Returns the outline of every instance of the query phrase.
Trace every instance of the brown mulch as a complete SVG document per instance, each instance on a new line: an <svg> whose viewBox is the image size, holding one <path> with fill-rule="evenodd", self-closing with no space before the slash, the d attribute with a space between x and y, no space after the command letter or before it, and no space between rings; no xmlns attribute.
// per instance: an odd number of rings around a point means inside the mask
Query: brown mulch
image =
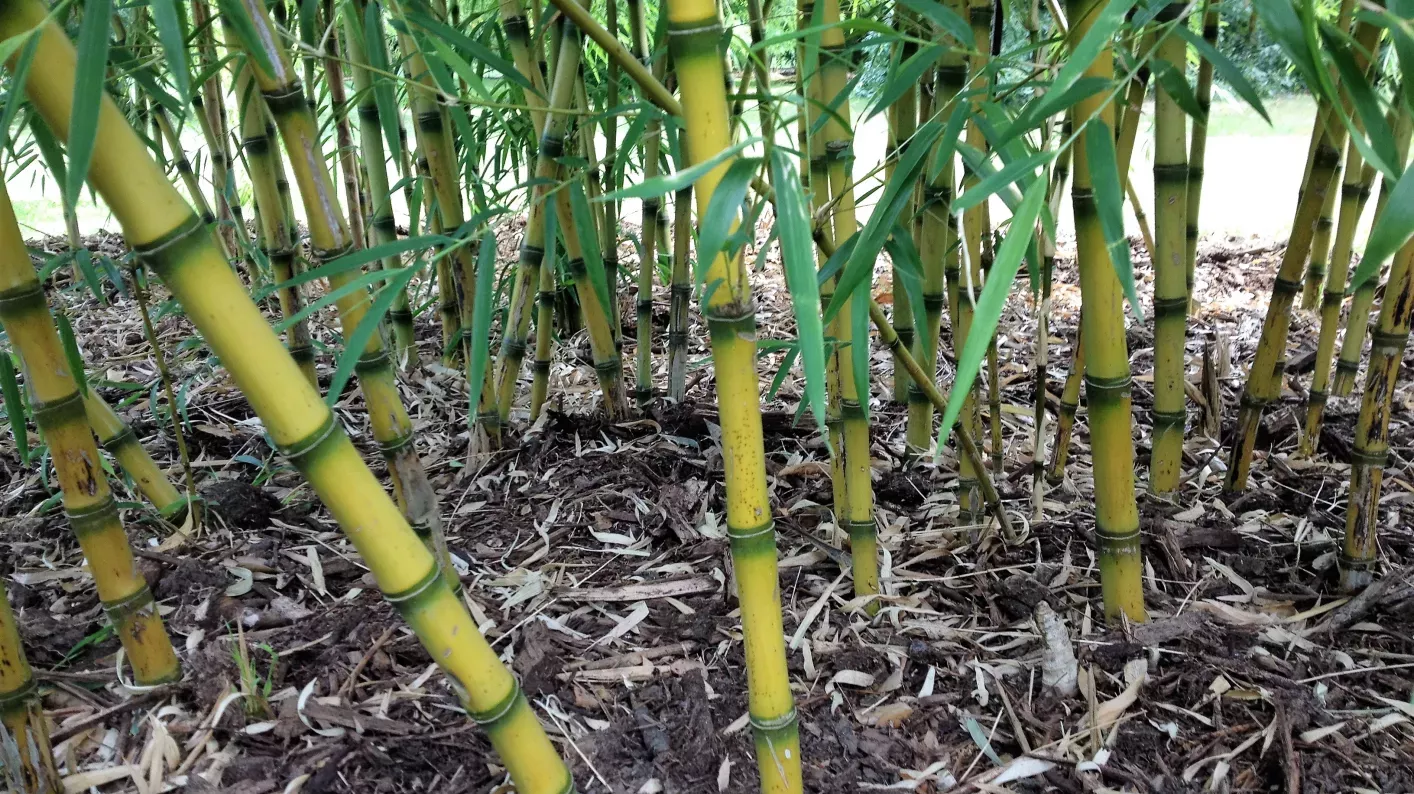
<svg viewBox="0 0 1414 794"><path fill-rule="evenodd" d="M909 465L901 458L904 412L874 387L875 468L885 590L878 615L869 618L853 595L831 515L826 451L809 418L793 419L804 384L791 372L765 410L766 449L777 524L788 660L799 708L807 791L1414 791L1414 537L1403 509L1413 502L1414 409L1407 386L1396 395L1382 522L1383 581L1375 594L1348 600L1332 584L1343 520L1356 400L1331 401L1327 447L1313 460L1295 455L1295 423L1306 376L1298 375L1265 422L1249 491L1225 500L1218 443L1189 428L1187 480L1178 507L1142 500L1149 625L1106 627L1093 554L1092 480L1082 408L1066 482L1048 492L1040 520L1031 511L1033 306L1020 288L1001 325L1005 472L993 473L1023 534L1009 544L993 532L958 526L953 458ZM97 600L40 464L21 468L8 433L0 447L0 502L8 588L44 692L64 773L103 792L506 792L504 771L416 640L380 596L357 556L296 473L274 454L242 398L179 313L158 320L179 391L195 475L211 512L196 539L173 548L169 529L120 486L127 523L188 673L178 686L138 693L121 685ZM468 462L464 387L459 373L429 365L405 377L404 391L478 623L516 673L585 792L755 792L758 787L746 714L744 659L723 515L720 445L710 367L691 369L689 400L616 425L599 420L586 342L574 338L557 351L550 413L526 436L524 403L513 417L518 432L502 451ZM1207 341L1219 349L1224 415L1231 418L1281 249L1256 240L1206 240L1189 351L1196 363ZM86 354L149 450L179 478L173 440L132 300L112 290L103 304L61 274L50 296L67 304ZM1034 618L1042 603L1064 621L1080 692L1059 696L1044 689L1041 632ZM1049 384L1058 395L1079 308L1074 269L1063 248L1057 275ZM1142 487L1148 443L1150 332L1131 322L1136 462ZM772 266L758 276L762 338L794 336L785 289ZM356 389L347 390L336 411L369 460L377 460ZM1292 330L1292 358L1315 346L1316 321L1300 312ZM422 323L423 361L432 361L438 329ZM327 312L314 325L320 344L336 344ZM89 247L118 257L117 238L97 236ZM762 372L771 377L783 354L763 355ZM708 357L696 324L692 362ZM254 667L255 689L242 685L241 664ZM625 362L633 362L633 329L625 329Z"/></svg>

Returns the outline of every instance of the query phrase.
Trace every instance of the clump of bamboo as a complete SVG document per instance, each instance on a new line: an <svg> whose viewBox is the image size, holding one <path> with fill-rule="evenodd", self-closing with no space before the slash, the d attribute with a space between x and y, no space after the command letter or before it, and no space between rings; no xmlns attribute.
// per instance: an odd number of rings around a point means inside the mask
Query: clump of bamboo
<svg viewBox="0 0 1414 794"><path fill-rule="evenodd" d="M96 133L102 144L96 148L87 178L116 216L133 251L161 277L250 402L276 446L303 473L350 538L381 589L416 632L431 656L446 672L465 708L486 730L519 791L529 794L559 794L572 788L570 776L514 680L446 582L440 568L365 465L314 388L310 386L225 261L209 231L164 176L113 102L104 96L99 107ZM73 111L76 53L62 31L36 0L17 0L0 7L0 37L9 38L38 28L39 42L25 88L30 101L54 131L67 131Z"/></svg>
<svg viewBox="0 0 1414 794"><path fill-rule="evenodd" d="M745 637L749 707L763 792L801 792L800 748L796 716L785 660L774 529L767 485L756 364L755 310L747 271L741 258L722 252L708 265L704 283L717 285L704 299L703 313L709 326L723 438L728 527ZM697 164L711 159L730 145L730 126L723 59L718 46L723 34L716 4L710 0L668 0L666 6L669 41L679 82L686 127L683 137L690 160ZM699 212L705 214L716 188L731 164L725 161L699 179L695 185Z"/></svg>
<svg viewBox="0 0 1414 794"><path fill-rule="evenodd" d="M1150 491L1159 497L1171 497L1179 488L1186 417L1185 373L1186 369L1185 345L1189 304L1185 255L1188 204L1186 196L1188 177L1186 116L1176 97L1161 87L1156 96L1155 125L1154 193L1156 246L1153 252L1155 342L1153 432L1150 467ZM1159 41L1156 56L1180 71L1186 67L1186 41L1171 31ZM1161 23L1183 24L1184 3L1169 3L1155 20Z"/></svg>
<svg viewBox="0 0 1414 794"><path fill-rule="evenodd" d="M1093 95L1075 103L1075 119L1090 119L1074 141L1073 209L1076 221L1076 247L1082 299L1081 338L1085 356L1085 383L1094 460L1095 497L1095 516L1103 600L1107 617L1115 620L1122 615L1137 623L1147 619L1143 596L1139 523L1134 488L1134 452L1131 434L1130 376L1124 322L1121 285L1112 265L1098 217L1086 135L1112 135L1113 109L1103 96ZM1072 48L1092 28L1098 8L1098 0L1070 0L1068 8L1071 25L1067 39ZM1086 70L1084 75L1109 81L1113 79L1113 52L1105 46Z"/></svg>
<svg viewBox="0 0 1414 794"><path fill-rule="evenodd" d="M1302 290L1302 271L1311 248L1316 224L1334 180L1346 134L1345 125L1338 123L1333 113L1327 111L1317 123L1322 131L1320 141L1311 151L1309 176L1298 203L1290 237L1277 274L1257 350L1241 399L1237 427L1229 453L1229 465L1223 489L1231 494L1245 488L1261 414L1264 408L1277 397L1284 378L1284 358L1294 297ZM1377 53L1380 27L1362 20L1356 27L1355 65L1362 71Z"/></svg>
<svg viewBox="0 0 1414 794"><path fill-rule="evenodd" d="M179 663L142 574L138 571L85 414L83 391L86 387L70 372L63 346L28 254L7 192L0 188L0 322L24 364L26 384L36 424L48 445L67 517L90 566L105 613L113 625L132 664L136 682L145 686L176 680L180 675ZM43 62L36 57L36 73Z"/></svg>

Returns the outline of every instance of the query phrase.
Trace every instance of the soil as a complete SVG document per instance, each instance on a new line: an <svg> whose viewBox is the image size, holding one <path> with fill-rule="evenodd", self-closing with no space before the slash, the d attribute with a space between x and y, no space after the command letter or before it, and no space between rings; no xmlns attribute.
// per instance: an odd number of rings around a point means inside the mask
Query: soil
<svg viewBox="0 0 1414 794"><path fill-rule="evenodd" d="M1182 504L1142 501L1149 624L1106 625L1093 558L1092 476L1082 407L1066 481L1048 492L1043 519L1030 518L1033 309L1020 290L1001 326L1005 466L993 475L1022 534L1014 539L957 524L954 457L909 464L901 456L905 413L877 385L872 411L877 503L886 591L874 618L854 599L830 505L827 453L808 416L795 420L802 382L789 373L763 417L790 663L808 791L1414 791L1411 671L1414 667L1414 538L1406 512L1413 501L1414 412L1406 383L1396 395L1383 505L1381 590L1350 601L1331 582L1342 530L1356 400L1332 400L1318 456L1296 456L1294 425L1306 376L1298 374L1266 420L1249 491L1224 499L1217 442L1190 426ZM193 468L207 511L202 527L182 546L135 494L122 492L130 535L185 665L182 683L155 691L131 691L114 674L117 648L41 468L21 467L12 443L0 447L7 586L54 722L56 751L72 775L131 766L97 791L146 791L149 778L188 792L507 792L499 761L309 489L277 455L219 365L198 343L173 354ZM522 405L502 451L467 461L465 393L458 373L428 366L405 377L406 393L476 620L513 670L572 768L580 792L756 792L758 783L750 736L740 624L725 533L719 433L710 368L693 370L688 400L618 424L597 418L593 373L574 338L557 352L548 417L528 434ZM1190 352L1199 361L1205 341L1227 350L1222 413L1230 423L1281 249L1251 240L1205 240ZM80 287L53 291L68 306L89 359L107 362L106 381L144 385L135 392L102 385L154 456L180 474L165 405L149 405L154 377L131 299L113 290L102 305ZM1038 604L1066 621L1083 687L1061 696L1043 688ZM1059 394L1079 307L1073 264L1058 266L1048 388ZM767 272L760 293L763 338L793 336L784 287ZM340 398L337 414L369 461L378 460L354 389ZM1145 470L1151 396L1141 376L1134 391L1136 467ZM1137 321L1129 333L1134 373L1150 371L1152 337ZM194 331L174 312L158 320L169 355ZM1300 312L1292 330L1292 360L1314 346L1316 321ZM437 344L437 328L420 324L425 362ZM648 582L661 588L650 599L615 591ZM693 360L707 356L696 317ZM781 355L768 355L762 372L773 376Z"/></svg>

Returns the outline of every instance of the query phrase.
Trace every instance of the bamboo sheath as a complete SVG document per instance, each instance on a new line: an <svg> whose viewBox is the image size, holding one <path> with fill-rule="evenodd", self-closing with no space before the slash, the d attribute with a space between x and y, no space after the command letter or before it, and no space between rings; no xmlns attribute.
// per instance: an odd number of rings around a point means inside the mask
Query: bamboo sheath
<svg viewBox="0 0 1414 794"><path fill-rule="evenodd" d="M1257 350L1241 399L1236 431L1229 453L1229 466L1223 489L1230 493L1244 490L1254 450L1257 426L1264 408L1278 397L1284 377L1284 358L1293 302L1297 293L1301 291L1303 267L1312 245L1316 224L1335 175L1346 136L1344 124L1322 124L1323 134L1310 159L1312 167L1306 188L1299 199L1289 241L1277 274ZM1377 56L1381 28L1362 20L1356 27L1356 67L1363 72L1371 57ZM1348 98L1342 98L1342 103L1348 105Z"/></svg>
<svg viewBox="0 0 1414 794"><path fill-rule="evenodd" d="M71 373L43 291L29 257L7 192L0 188L0 322L21 360L35 421L49 448L67 519L87 559L103 608L122 642L138 684L151 685L173 681L180 677L180 666L158 612L151 591L137 567L85 413L81 373ZM14 14L0 7L0 31ZM43 46L36 53L36 66L30 74L41 73ZM147 158L145 146L134 136L133 141ZM24 31L10 28L4 38ZM56 26L54 35L68 45Z"/></svg>
<svg viewBox="0 0 1414 794"><path fill-rule="evenodd" d="M1074 106L1075 119L1092 119L1078 135L1074 145L1073 209L1076 221L1077 260L1082 294L1081 343L1085 351L1085 382L1090 430L1094 452L1095 514L1102 592L1107 619L1116 620L1122 615L1137 623L1147 620L1143 597L1140 534L1134 484L1134 451L1131 432L1130 379L1120 283L1111 263L1097 212L1085 137L1091 134L1112 134L1113 109L1103 96L1096 95L1081 100ZM1102 5L1096 0L1070 0L1068 7L1070 25L1067 40L1072 47L1090 30ZM1106 46L1085 71L1085 77L1113 80L1113 52Z"/></svg>
<svg viewBox="0 0 1414 794"><path fill-rule="evenodd" d="M747 667L749 708L763 792L800 792L802 788L798 728L785 660L774 529L766 478L756 362L755 310L747 271L741 258L720 253L707 267L703 313L709 326L712 355L717 378L718 406L726 451L723 457L729 534L741 609ZM685 122L684 141L691 163L708 161L730 145L730 125L721 42L722 24L713 0L667 0L666 7L669 43L680 87ZM725 161L701 177L695 185L699 217L706 212L716 188L731 164Z"/></svg>
<svg viewBox="0 0 1414 794"><path fill-rule="evenodd" d="M1153 437L1150 464L1150 491L1157 496L1169 498L1179 489L1186 418L1186 354L1185 350L1189 301L1185 258L1188 203L1186 193L1188 180L1186 115L1174 95L1160 87L1155 98L1155 156L1153 169L1156 245L1153 250L1155 354L1154 372ZM1156 56L1178 70L1186 65L1187 43L1172 31L1158 42ZM1182 24L1185 5L1172 2L1161 10L1155 22Z"/></svg>
<svg viewBox="0 0 1414 794"><path fill-rule="evenodd" d="M4 727L6 743L13 754L6 752L7 760L18 760L18 765L4 769L4 779L22 794L59 794L65 789L54 762L46 722L35 679L24 652L18 626L4 587L0 583L0 720Z"/></svg>
<svg viewBox="0 0 1414 794"><path fill-rule="evenodd" d="M227 265L211 235L158 168L110 98L103 97L96 125L100 146L96 147L88 178L121 223L128 242L142 260L156 270L256 410L273 441L304 474L351 539L383 591L416 632L435 661L446 671L468 711L486 730L521 793L554 794L572 790L572 781L517 685L445 581L437 564L360 458L315 390L310 386ZM45 67L30 70L25 88L31 101L57 135L69 129L77 57L71 44L35 0L10 0L0 5L0 35L7 38L39 28L36 61Z"/></svg>

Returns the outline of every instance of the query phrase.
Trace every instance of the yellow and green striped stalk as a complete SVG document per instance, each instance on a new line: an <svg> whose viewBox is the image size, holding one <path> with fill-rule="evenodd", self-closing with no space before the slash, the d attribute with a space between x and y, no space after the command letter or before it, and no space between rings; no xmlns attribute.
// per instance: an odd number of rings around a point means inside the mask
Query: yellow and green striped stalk
<svg viewBox="0 0 1414 794"><path fill-rule="evenodd" d="M1411 318L1414 311L1414 240L1405 244L1395 256L1375 327L1371 333L1371 354L1351 458L1351 481L1344 542L1339 560L1340 584L1345 591L1359 590L1371 583L1377 565L1378 549L1377 536L1380 495L1384 469L1389 457L1389 425L1397 379L1409 335Z"/></svg>
<svg viewBox="0 0 1414 794"><path fill-rule="evenodd" d="M543 205L539 213L532 211L523 246L543 251L546 243L544 213L553 209L557 214L558 227L565 244L569 272L574 279L576 292L588 331L597 374L604 399L604 411L612 419L628 412L622 381L622 367L611 326L611 317L592 284L583 253L583 244L599 244L597 240L582 241L578 235L569 201L569 192L566 188L549 193L563 175L559 159L565 151L568 110L572 107L582 51L583 32L566 21L559 49L537 160L534 205ZM552 208L546 201L554 201Z"/></svg>
<svg viewBox="0 0 1414 794"><path fill-rule="evenodd" d="M1336 235L1321 305L1321 322L1311 385L1307 395L1306 415L1300 440L1300 451L1307 456L1314 453L1318 443L1327 399L1336 338L1352 252L1355 232L1371 191L1375 170L1374 166L1364 161L1353 139L1348 145L1345 170L1341 191L1342 198ZM1397 108L1390 108L1388 122L1392 128L1396 126Z"/></svg>
<svg viewBox="0 0 1414 794"><path fill-rule="evenodd" d="M276 284L287 284L296 274L296 258L293 238L293 226L287 202L289 195L288 182L283 180L284 166L280 150L274 139L276 133L248 68L242 65L236 79L236 95L241 121L242 143L256 209L261 250L270 262ZM286 346L311 386L318 387L314 350L307 320L299 319L286 330ZM293 317L304 308L304 300L299 285L279 286L277 291L282 317Z"/></svg>
<svg viewBox="0 0 1414 794"><path fill-rule="evenodd" d="M718 405L726 453L723 457L728 529L740 603L748 679L748 701L763 792L793 794L802 790L798 726L785 658L774 527L766 477L757 370L755 311L747 270L740 256L719 255L708 265L704 283L715 286L704 299L703 313L709 326L713 361L717 380ZM685 116L684 142L690 162L699 163L712 159L731 144L723 53L719 50L723 31L714 0L667 0L666 5L668 35ZM703 215L730 163L725 161L696 181L698 211Z"/></svg>
<svg viewBox="0 0 1414 794"><path fill-rule="evenodd" d="M1332 235L1336 200L1339 193L1333 186L1341 181L1342 163L1338 162L1332 178L1332 187L1325 194L1312 242L1310 255L1304 278L1301 303L1301 309L1311 311L1317 308L1328 269L1328 258L1331 252ZM1355 169L1358 177L1358 164Z"/></svg>
<svg viewBox="0 0 1414 794"><path fill-rule="evenodd" d="M848 531L851 544L855 596L878 594L877 529L874 516L870 455L870 431L868 414L869 384L857 382L851 346L842 343L850 336L853 310L850 301L841 306L832 323L835 338L841 342L833 348L838 377L844 477L847 500L843 510L836 504L836 517ZM847 93L849 62L842 27L833 26L820 33L821 64L819 71L824 96L832 112L826 118L821 135L824 141L830 198L833 203L833 241L846 240L858 230L852 171L853 153L850 101ZM822 0L821 24L830 25L840 20L840 0ZM875 600L868 605L869 612L877 611L878 604ZM868 334L852 343L868 343Z"/></svg>
<svg viewBox="0 0 1414 794"><path fill-rule="evenodd" d="M1150 464L1150 491L1157 496L1171 498L1179 488L1186 417L1185 373L1188 294L1185 258L1188 173L1186 115L1175 97L1160 86L1155 101L1154 195L1156 242L1154 252L1154 371L1153 436ZM1157 44L1156 57L1181 70L1186 69L1187 43L1172 31ZM1159 13L1155 22L1183 25L1184 3L1169 3Z"/></svg>
<svg viewBox="0 0 1414 794"><path fill-rule="evenodd" d="M1086 144L1086 135L1110 133L1114 110L1103 95L1093 95L1079 101L1074 108L1075 119L1096 119L1080 130L1073 145L1074 174L1072 198L1076 227L1077 262L1082 296L1081 345L1085 352L1084 373L1093 456L1096 530L1101 586L1106 616L1113 621L1122 615L1135 622L1145 622L1139 524L1134 485L1134 451L1131 430L1130 374L1125 333L1121 285L1111 263L1099 219ZM1072 48L1091 28L1102 5L1098 0L1070 0L1068 42ZM1085 71L1085 77L1113 80L1113 52L1107 45Z"/></svg>
<svg viewBox="0 0 1414 794"><path fill-rule="evenodd" d="M912 138L918 124L917 109L917 86L910 85L888 109L888 137L886 153L886 181L892 177L897 165L898 150ZM893 325L905 349L914 349L914 320L909 302L905 296L904 283L896 267L891 270L891 290L893 297ZM904 2L895 2L893 12L893 28L910 39L894 45L898 64L906 61L917 52L913 18ZM909 378L896 358L891 369L893 378L891 396L894 403L909 403Z"/></svg>
<svg viewBox="0 0 1414 794"><path fill-rule="evenodd" d="M1376 273L1355 288L1346 321L1346 329L1336 367L1335 377L1332 383L1331 392L1334 396L1347 397L1352 393L1377 288L1381 280ZM1414 122L1403 99L1403 92L1396 92L1396 120L1394 126L1396 140L1397 162L1403 162L1407 159ZM1373 214L1373 221L1378 222L1387 204L1393 183L1382 174L1380 191Z"/></svg>
<svg viewBox="0 0 1414 794"><path fill-rule="evenodd" d="M636 380L634 392L635 403L640 410L646 410L655 397L652 367L653 314L653 278L660 251L667 249L668 241L659 231L665 231L662 196L647 196L642 199L640 264L637 279L636 321ZM643 180L648 181L658 176L660 169L662 123L656 117L645 124L642 141ZM630 24L634 55L645 65L650 63L651 56L643 0L629 0ZM665 75L666 63L664 58L652 64L653 75L661 82ZM769 125L769 112L762 111L762 125ZM753 16L753 37L758 22Z"/></svg>
<svg viewBox="0 0 1414 794"><path fill-rule="evenodd" d="M1185 251L1186 284L1189 297L1189 314L1195 313L1197 308L1194 295L1197 249L1200 233L1199 218L1207 141L1207 126L1211 108L1213 65L1209 58L1202 58L1199 64L1195 94L1202 117L1194 120L1190 137L1186 199L1187 206ZM1202 37L1211 46L1216 47L1219 34L1219 11L1210 0L1204 0Z"/></svg>
<svg viewBox="0 0 1414 794"><path fill-rule="evenodd" d="M171 482L139 442L134 431L91 387L83 392L83 402L86 418L99 442L113 457L143 495L158 511L161 516L170 523L180 523L185 513L188 501Z"/></svg>
<svg viewBox="0 0 1414 794"><path fill-rule="evenodd" d="M1332 114L1326 114L1332 123L1320 124L1323 134L1310 159L1310 172L1305 189L1299 199L1290 237L1277 274L1255 357L1242 394L1236 430L1228 457L1229 466L1223 489L1231 494L1245 488L1261 414L1265 406L1277 398L1284 378L1286 344L1294 298L1302 288L1302 272L1312 245L1312 237L1327 194L1332 188L1346 134L1344 125L1336 122ZM1377 55L1380 28L1362 20L1356 27L1356 67L1363 72L1370 58Z"/></svg>
<svg viewBox="0 0 1414 794"><path fill-rule="evenodd" d="M922 191L918 245L922 269L922 299L924 314L921 332L909 349L931 381L935 381L944 308L949 308L949 284L955 284L960 272L960 246L956 215L950 210L956 182L953 158L945 162L932 164L937 170L935 178ZM921 384L911 384L908 396L908 418L905 432L907 453L916 456L928 456L933 446L934 405L927 399ZM948 113L966 82L965 51L959 42L949 40L952 45L942 56L935 72L936 95L931 104ZM907 303L899 285L894 292L895 318L900 303ZM901 340L907 341L901 329L895 328ZM959 11L958 4L954 2L951 10ZM922 95L925 100L931 95L926 90ZM897 353L894 364L899 365Z"/></svg>
<svg viewBox="0 0 1414 794"><path fill-rule="evenodd" d="M365 41L370 38L382 46L384 40L379 15L380 29L371 36L364 35L363 28L367 0L355 0L344 7L342 18L345 43L358 102L359 141L363 164L367 177L371 213L368 223L373 244L380 245L396 241L397 233L387 167L387 159L379 110L373 90L373 78L367 66L369 62ZM408 370L415 369L418 362L413 315L405 285L395 299L388 315L392 327L395 353L401 366ZM402 268L400 256L392 255L381 260L382 267L390 272ZM387 57L384 51L381 61L386 63Z"/></svg>
<svg viewBox="0 0 1414 794"><path fill-rule="evenodd" d="M316 122L278 38L262 0L245 0L245 8L267 45L265 54L273 71L265 72L254 57L247 58L248 67L268 110L274 118L288 153L309 223L311 252L315 260L323 265L356 250L360 244L349 235L324 159ZM450 585L458 587L441 529L436 496L416 451L413 428L397 388L392 363L379 333L371 335L355 366L375 439L386 463L398 503L410 523L445 567ZM370 302L366 290L356 289L335 301L346 338L351 336L368 312ZM357 276L346 270L327 278L332 291L348 284Z"/></svg>
<svg viewBox="0 0 1414 794"><path fill-rule="evenodd" d="M440 95L419 46L410 35L403 33L400 37L402 51L408 60L407 68L413 80L408 88L414 121L414 132L421 158L425 159L432 192L435 196L436 220L444 233L453 233L462 226L465 220L453 138L451 134L449 108L438 101ZM442 256L438 262L454 261L455 269L446 285L455 297L456 279L460 279L461 295L459 321L463 334L472 328L478 242L458 246L450 255ZM493 445L498 445L501 437L501 415L497 408L494 387L487 376L482 383L468 384L475 415L474 428L487 434ZM466 341L464 337L456 347L463 348L465 366L471 366L471 355L465 355ZM438 269L439 287L443 272Z"/></svg>
<svg viewBox="0 0 1414 794"><path fill-rule="evenodd" d="M9 790L26 794L62 794L64 787L53 759L46 721L36 682L24 651L17 622L4 587L0 583L0 720L4 727L7 747L4 756L7 762L0 776L8 785Z"/></svg>
<svg viewBox="0 0 1414 794"><path fill-rule="evenodd" d="M135 681L143 686L177 680L181 668L144 578L137 568L86 416L81 387L70 370L42 288L31 263L7 192L0 188L0 322L21 359L34 419L50 450L67 518L89 563L104 610L114 626L133 667ZM32 75L48 69L37 51ZM1 11L0 28L14 15ZM24 29L10 29L3 37L19 34ZM97 150L107 145L100 134Z"/></svg>
<svg viewBox="0 0 1414 794"><path fill-rule="evenodd" d="M540 274L545 254L543 242L540 247L530 246L528 233L520 248L519 262L511 293L510 309L497 362L498 381L497 406L502 423L508 420L525 353L533 308L539 304L530 298L540 290ZM502 0L499 4L500 24L517 70L534 90L523 92L523 101L528 107L534 133L537 139L544 132L545 83L532 56L529 23L522 0ZM543 202L535 202L536 191L532 186L527 230L531 223L544 223L544 218L537 216L544 211ZM537 335L537 353L540 339Z"/></svg>
<svg viewBox="0 0 1414 794"><path fill-rule="evenodd" d="M310 386L227 265L209 231L164 176L113 102L105 95L98 111L96 148L87 178L121 223L127 242L144 263L154 268L247 398L277 447L302 472L351 539L381 589L416 632L433 659L445 670L465 708L485 729L520 792L524 794L561 794L572 790L571 778L509 671L502 664L444 578L439 566L366 466L315 389ZM12 0L0 6L0 38L10 38L40 26L40 40L26 86L29 99L57 135L65 135L72 115L76 57L73 47L37 0ZM92 553L88 560L111 560L111 555Z"/></svg>

